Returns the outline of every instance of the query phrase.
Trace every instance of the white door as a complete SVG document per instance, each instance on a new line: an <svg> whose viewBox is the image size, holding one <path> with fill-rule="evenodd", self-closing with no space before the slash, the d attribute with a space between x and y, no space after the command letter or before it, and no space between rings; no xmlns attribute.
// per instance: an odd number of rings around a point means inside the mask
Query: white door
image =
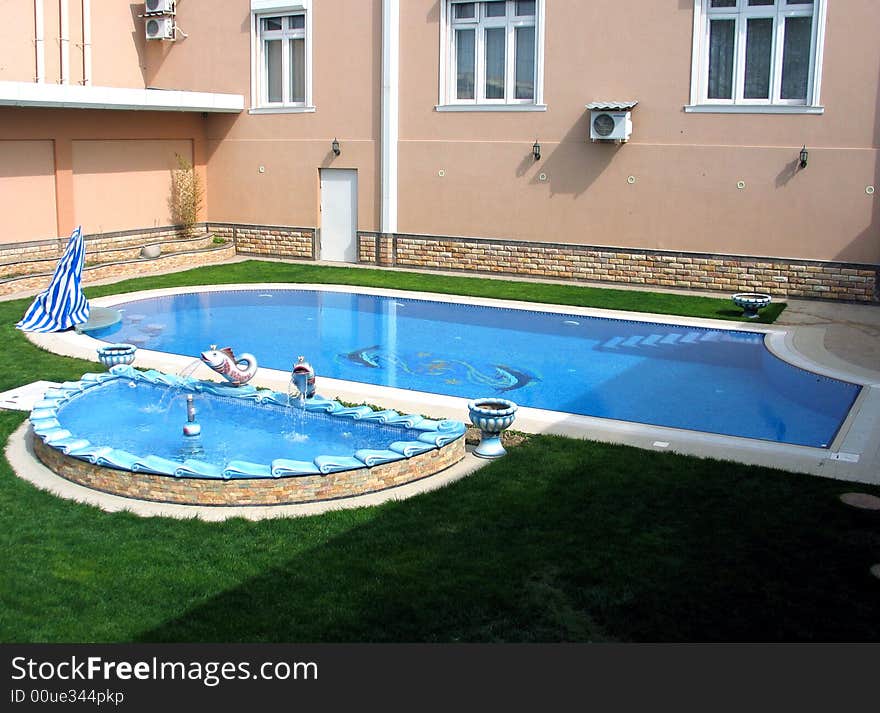
<svg viewBox="0 0 880 713"><path fill-rule="evenodd" d="M350 169L320 169L321 195L321 251L320 258L324 260L346 262L357 262L356 232L357 228L357 171Z"/></svg>

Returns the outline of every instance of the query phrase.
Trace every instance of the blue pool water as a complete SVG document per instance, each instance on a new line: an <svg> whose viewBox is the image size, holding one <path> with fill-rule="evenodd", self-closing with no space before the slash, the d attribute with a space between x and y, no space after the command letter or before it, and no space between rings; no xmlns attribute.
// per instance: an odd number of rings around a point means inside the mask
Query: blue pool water
<svg viewBox="0 0 880 713"><path fill-rule="evenodd" d="M186 392L160 385L120 379L101 387L89 389L66 404L57 414L61 427L94 444L111 444L116 449L136 454L150 454L178 462L192 458L221 467L232 459L265 464L279 458L309 462L316 456L351 456L361 449L387 448L393 442L417 441L423 431L396 425L362 422L275 404L256 405L248 399L199 394L195 396L197 420L203 427L199 437L182 436L182 427L186 420Z"/></svg>
<svg viewBox="0 0 880 713"><path fill-rule="evenodd" d="M859 392L860 386L807 372L776 358L763 346L763 334L369 295L308 290L233 291L187 294L138 300L122 304L123 321L95 337L108 341L129 342L143 348L195 357L212 344L254 354L262 367L289 371L298 354L304 354L322 378L327 377L469 398L500 395L523 406L800 445L828 447Z"/></svg>

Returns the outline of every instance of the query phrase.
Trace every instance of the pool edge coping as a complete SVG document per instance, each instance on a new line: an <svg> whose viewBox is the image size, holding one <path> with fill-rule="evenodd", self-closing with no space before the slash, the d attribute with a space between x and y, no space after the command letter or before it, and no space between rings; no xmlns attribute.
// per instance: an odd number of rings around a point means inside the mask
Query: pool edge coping
<svg viewBox="0 0 880 713"><path fill-rule="evenodd" d="M631 422L524 407L520 407L514 428L528 432L560 435L676 452L701 457L709 457L853 481L880 484L880 380L824 364L796 349L792 335L799 327L761 324L628 311L405 290L322 283L235 283L219 285L193 285L121 293L89 300L97 306L110 307L130 301L198 292L281 290L324 291L385 296L630 321L764 334L764 345L772 355L795 367L862 387L829 448L815 448ZM341 401L378 403L397 410L461 420L468 399L321 377L320 390ZM96 347L107 342L74 331L48 334L26 333L27 338L41 348L56 353L96 362ZM178 371L197 359L139 348L134 365L141 368ZM261 367L253 382L279 390L289 381L289 373ZM837 459L853 431L878 435L857 439L865 446L859 456L858 462Z"/></svg>

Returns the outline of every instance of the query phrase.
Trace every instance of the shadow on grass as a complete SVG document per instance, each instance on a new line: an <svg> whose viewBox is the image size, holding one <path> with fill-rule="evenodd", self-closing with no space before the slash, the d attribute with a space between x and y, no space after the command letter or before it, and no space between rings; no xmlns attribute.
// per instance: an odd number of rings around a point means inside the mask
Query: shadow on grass
<svg viewBox="0 0 880 713"><path fill-rule="evenodd" d="M644 451L538 436L497 463L441 491L379 508L375 517L137 636L140 641L532 641L599 640L685 641L876 640L880 635L880 584L867 573L880 548L880 532L848 511L836 498L848 486L831 481L667 454L650 454L651 468L644 468Z"/></svg>

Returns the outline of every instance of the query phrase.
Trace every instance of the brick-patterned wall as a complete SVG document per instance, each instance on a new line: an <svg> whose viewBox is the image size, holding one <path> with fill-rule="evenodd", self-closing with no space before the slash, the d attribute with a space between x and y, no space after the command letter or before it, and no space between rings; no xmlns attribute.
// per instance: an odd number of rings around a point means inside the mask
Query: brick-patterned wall
<svg viewBox="0 0 880 713"><path fill-rule="evenodd" d="M374 233L364 233L360 232L357 234L358 246L358 263L378 264L378 256L379 236Z"/></svg>
<svg viewBox="0 0 880 713"><path fill-rule="evenodd" d="M360 495L387 489L433 475L460 461L465 456L465 438L461 437L449 445L406 459L373 467L324 475L263 479L243 479L223 480L184 478L129 472L102 467L68 456L44 443L39 437L33 436L34 452L44 464L60 476L90 488L136 499L183 504L212 505L274 505L322 501Z"/></svg>
<svg viewBox="0 0 880 713"><path fill-rule="evenodd" d="M241 225L207 223L209 231L222 236L221 229L230 230L239 254L267 257L275 257L314 260L316 255L315 244L315 229L283 226Z"/></svg>
<svg viewBox="0 0 880 713"><path fill-rule="evenodd" d="M159 258L131 260L126 262L112 263L87 267L83 271L83 282L86 286L96 281L111 278L119 278L138 277L155 272L187 269L229 260L235 257L235 248L231 242L226 245L192 252L163 254ZM0 296L22 292L36 293L45 288L49 283L51 275L44 274L4 281L0 281Z"/></svg>
<svg viewBox="0 0 880 713"><path fill-rule="evenodd" d="M200 233L197 237L191 238L155 240L148 242L141 240L133 244L127 244L133 241L120 242L109 248L97 248L94 243L86 245L86 266L135 260L141 257L141 250L145 245L160 244L162 255L201 250L214 247L213 236ZM50 258L7 263L0 262L0 279L30 274L37 275L49 275L54 271L59 255Z"/></svg>
<svg viewBox="0 0 880 713"><path fill-rule="evenodd" d="M117 250L138 252L143 246L157 243L163 245L163 252L177 251L171 246L179 241L206 239L205 226L197 226L191 235L187 235L185 230L175 227L171 227L90 235L84 236L86 251L86 260L89 261L100 253ZM59 239L0 245L0 278L25 274L52 273L57 261L63 253L69 238L65 236Z"/></svg>
<svg viewBox="0 0 880 713"><path fill-rule="evenodd" d="M364 249L364 245L378 239L374 233L360 233L359 238L361 262L427 269L439 269L681 288L692 288L727 292L756 291L782 296L833 299L865 302L878 301L878 266L820 261L659 251L439 236L395 235L385 257Z"/></svg>

